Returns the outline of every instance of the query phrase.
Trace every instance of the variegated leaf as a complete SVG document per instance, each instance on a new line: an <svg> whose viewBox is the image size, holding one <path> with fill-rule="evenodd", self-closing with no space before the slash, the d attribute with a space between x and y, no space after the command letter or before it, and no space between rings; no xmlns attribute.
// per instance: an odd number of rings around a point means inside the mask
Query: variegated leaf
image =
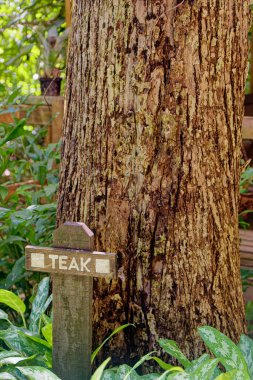
<svg viewBox="0 0 253 380"><path fill-rule="evenodd" d="M223 334L214 328L209 326L205 326L198 329L199 333L204 341L206 345L214 355L218 358L224 358L227 362L226 364L221 360L227 370L238 369L236 370L248 371L246 362L241 352L237 346L227 337Z"/></svg>
<svg viewBox="0 0 253 380"><path fill-rule="evenodd" d="M175 358L186 368L191 364L190 362L180 349L175 341L166 339L161 339L158 341L160 345L164 350L164 351L168 353L173 357Z"/></svg>

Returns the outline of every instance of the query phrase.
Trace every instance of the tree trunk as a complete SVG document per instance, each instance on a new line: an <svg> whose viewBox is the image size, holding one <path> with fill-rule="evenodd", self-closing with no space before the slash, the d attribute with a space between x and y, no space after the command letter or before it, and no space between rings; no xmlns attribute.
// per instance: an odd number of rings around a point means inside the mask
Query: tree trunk
<svg viewBox="0 0 253 380"><path fill-rule="evenodd" d="M135 322L136 328L114 338L108 349L120 361L136 357L153 349L159 337L174 338L190 357L195 357L203 351L196 328L202 325L213 325L236 341L245 328L238 245L238 185L240 176L241 130L248 49L247 36L249 20L249 4L243 0L187 0L177 3L173 0L75 0L73 8L72 29L68 60L66 101L58 211L58 223L68 220L85 222L96 234L96 249L118 253L119 277L117 281L95 281L94 304L94 346L98 345L114 328L127 322Z"/></svg>

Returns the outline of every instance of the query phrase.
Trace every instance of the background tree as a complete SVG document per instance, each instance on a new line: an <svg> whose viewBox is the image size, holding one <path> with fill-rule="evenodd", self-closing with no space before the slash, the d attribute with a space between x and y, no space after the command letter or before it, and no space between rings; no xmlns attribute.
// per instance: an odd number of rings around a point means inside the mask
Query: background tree
<svg viewBox="0 0 253 380"><path fill-rule="evenodd" d="M58 223L68 220L85 221L95 232L97 249L119 253L119 280L111 282L102 281L96 282L94 297L94 321L95 341L101 340L114 327L129 321L136 323L136 330L114 340L110 351L119 358L139 355L153 348L158 337L169 337L176 340L190 356L197 356L202 349L196 333L196 327L207 324L218 328L235 340L244 329L244 310L240 280L238 242L238 186L240 174L241 130L248 49L249 3L242 0L186 0L178 4L173 0L148 1L144 0L74 1L67 75L66 111L64 129L58 213Z"/></svg>

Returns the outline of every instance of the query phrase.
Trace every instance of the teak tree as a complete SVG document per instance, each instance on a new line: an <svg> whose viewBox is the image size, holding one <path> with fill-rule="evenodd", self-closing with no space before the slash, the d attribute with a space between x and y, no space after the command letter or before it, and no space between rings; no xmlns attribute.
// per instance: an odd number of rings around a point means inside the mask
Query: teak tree
<svg viewBox="0 0 253 380"><path fill-rule="evenodd" d="M243 303L239 269L238 234L238 186L240 174L241 130L248 49L249 3L243 0L187 0L179 2L172 0L74 0L72 12L72 33L69 48L66 94L66 112L64 125L58 211L58 223L68 220L86 222L95 232L95 249L105 251L118 252L119 277L117 281L100 280L94 284L94 342L98 343L115 327L129 321L136 324L137 328L115 338L109 350L119 361L153 349L159 336L173 338L192 358L203 350L195 327L202 325L213 325L236 341L245 328Z"/></svg>

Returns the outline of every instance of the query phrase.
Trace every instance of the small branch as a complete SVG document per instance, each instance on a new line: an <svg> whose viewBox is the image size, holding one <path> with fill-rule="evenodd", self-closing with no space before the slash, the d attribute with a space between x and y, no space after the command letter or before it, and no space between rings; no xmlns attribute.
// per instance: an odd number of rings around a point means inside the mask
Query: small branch
<svg viewBox="0 0 253 380"><path fill-rule="evenodd" d="M177 9L179 7L184 4L185 0L182 0L181 2L172 8L168 10L171 11ZM252 2L253 4L253 0L251 0Z"/></svg>

